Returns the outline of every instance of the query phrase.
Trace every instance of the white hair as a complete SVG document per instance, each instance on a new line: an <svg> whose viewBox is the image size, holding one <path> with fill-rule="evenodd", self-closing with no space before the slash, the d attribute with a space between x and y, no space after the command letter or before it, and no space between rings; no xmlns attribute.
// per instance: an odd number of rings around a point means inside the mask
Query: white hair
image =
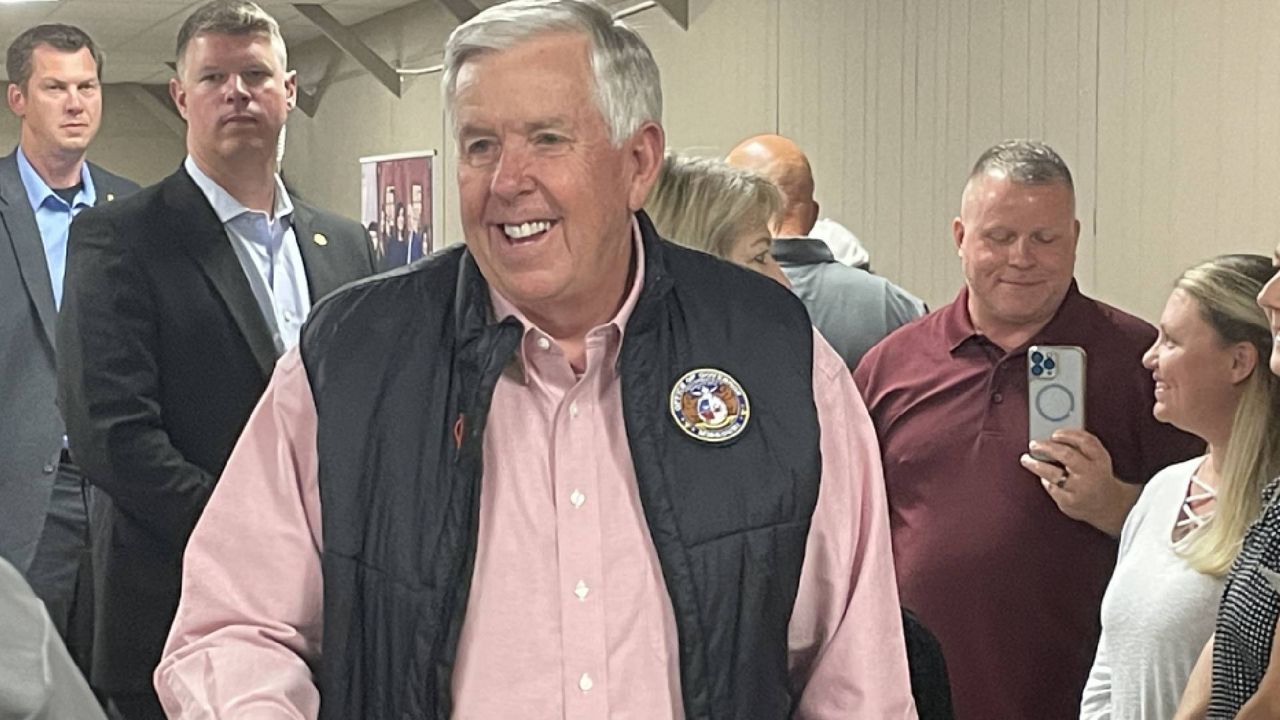
<svg viewBox="0 0 1280 720"><path fill-rule="evenodd" d="M590 39L595 103L610 131L611 141L617 146L648 121L661 123L662 99L659 70L649 48L635 31L615 20L607 10L593 0L514 0L484 10L454 30L446 43L442 84L446 107L452 119L458 71L468 60L481 53L505 50L538 35L555 32L578 32Z"/></svg>

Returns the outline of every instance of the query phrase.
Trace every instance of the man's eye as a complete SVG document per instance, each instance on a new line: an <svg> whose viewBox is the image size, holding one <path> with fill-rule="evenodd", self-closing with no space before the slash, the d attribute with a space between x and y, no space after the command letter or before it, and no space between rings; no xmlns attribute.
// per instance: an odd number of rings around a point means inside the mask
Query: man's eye
<svg viewBox="0 0 1280 720"><path fill-rule="evenodd" d="M562 136L546 133L535 136L535 143L544 146L553 146L561 144L566 141Z"/></svg>
<svg viewBox="0 0 1280 720"><path fill-rule="evenodd" d="M474 165L483 164L492 162L499 151L499 146L496 141L489 139L477 139L465 143L463 147L463 159L468 163Z"/></svg>
<svg viewBox="0 0 1280 720"><path fill-rule="evenodd" d="M766 263L769 256L769 251L764 251L751 259L752 263L760 264L762 265Z"/></svg>

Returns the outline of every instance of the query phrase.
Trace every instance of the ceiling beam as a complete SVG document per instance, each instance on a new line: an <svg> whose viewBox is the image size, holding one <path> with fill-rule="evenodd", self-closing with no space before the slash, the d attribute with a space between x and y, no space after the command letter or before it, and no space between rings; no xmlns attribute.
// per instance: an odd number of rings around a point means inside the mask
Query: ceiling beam
<svg viewBox="0 0 1280 720"><path fill-rule="evenodd" d="M397 71L374 51L349 28L343 25L321 5L293 3L293 7L316 26L331 42L352 58L397 97L401 96L401 79Z"/></svg>
<svg viewBox="0 0 1280 720"><path fill-rule="evenodd" d="M612 13L615 19L624 19L650 9L657 7L662 9L685 30L688 30L689 19L688 0L646 0Z"/></svg>
<svg viewBox="0 0 1280 720"><path fill-rule="evenodd" d="M479 9L469 0L426 0L433 4L437 3L444 6L457 20L460 23L464 23L479 13Z"/></svg>
<svg viewBox="0 0 1280 720"><path fill-rule="evenodd" d="M657 4L671 17L679 24L681 28L687 31L689 23L689 0L656 0Z"/></svg>
<svg viewBox="0 0 1280 720"><path fill-rule="evenodd" d="M313 90L309 92L300 87L297 90L297 108L313 119L318 111L320 100L335 80L341 64L342 52L335 48L331 51L323 73Z"/></svg>

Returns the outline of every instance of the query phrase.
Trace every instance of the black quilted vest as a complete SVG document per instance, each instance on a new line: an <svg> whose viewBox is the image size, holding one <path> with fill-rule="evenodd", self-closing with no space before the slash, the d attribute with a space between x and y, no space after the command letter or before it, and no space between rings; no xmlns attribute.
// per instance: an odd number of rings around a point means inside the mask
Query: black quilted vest
<svg viewBox="0 0 1280 720"><path fill-rule="evenodd" d="M493 322L487 286L471 256L460 246L402 270L348 287L318 303L304 331L301 350L318 412L317 442L323 523L324 623L322 662L316 669L324 719L449 718L453 668L476 552L484 431L495 384L518 347L522 329L513 318ZM676 617L683 708L691 720L788 717L793 707L787 672L787 628L798 584L821 468L816 412L812 398L812 330L804 308L786 289L766 278L659 239L641 212L645 265L642 293L626 328L619 359L623 412L642 503ZM668 406L672 388L686 371L713 367L730 373L746 391L752 413L743 433L730 442L715 445L687 436L677 425ZM461 417L460 444L454 438Z"/></svg>

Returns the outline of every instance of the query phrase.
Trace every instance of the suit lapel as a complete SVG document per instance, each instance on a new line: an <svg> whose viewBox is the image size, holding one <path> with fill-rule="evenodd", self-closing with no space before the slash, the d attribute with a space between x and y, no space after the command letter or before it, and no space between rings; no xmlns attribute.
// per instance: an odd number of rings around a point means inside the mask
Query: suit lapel
<svg viewBox="0 0 1280 720"><path fill-rule="evenodd" d="M51 281L43 243L18 170L17 157L16 152L0 159L0 220L5 230L28 294L38 314L42 327L51 347L55 347L56 309Z"/></svg>
<svg viewBox="0 0 1280 720"><path fill-rule="evenodd" d="M350 275L339 272L340 268L335 267L337 260L330 246L331 239L325 234L324 229L317 226L316 217L310 210L291 197L294 207L293 226L298 247L303 260L311 302L314 303L343 283L341 279Z"/></svg>
<svg viewBox="0 0 1280 720"><path fill-rule="evenodd" d="M269 378L278 356L271 331L253 294L247 278L230 244L230 240L206 198L183 168L164 181L166 202L175 209L173 216L182 224L171 226L176 237L183 237L185 246L224 302L231 316L247 343L264 376Z"/></svg>

